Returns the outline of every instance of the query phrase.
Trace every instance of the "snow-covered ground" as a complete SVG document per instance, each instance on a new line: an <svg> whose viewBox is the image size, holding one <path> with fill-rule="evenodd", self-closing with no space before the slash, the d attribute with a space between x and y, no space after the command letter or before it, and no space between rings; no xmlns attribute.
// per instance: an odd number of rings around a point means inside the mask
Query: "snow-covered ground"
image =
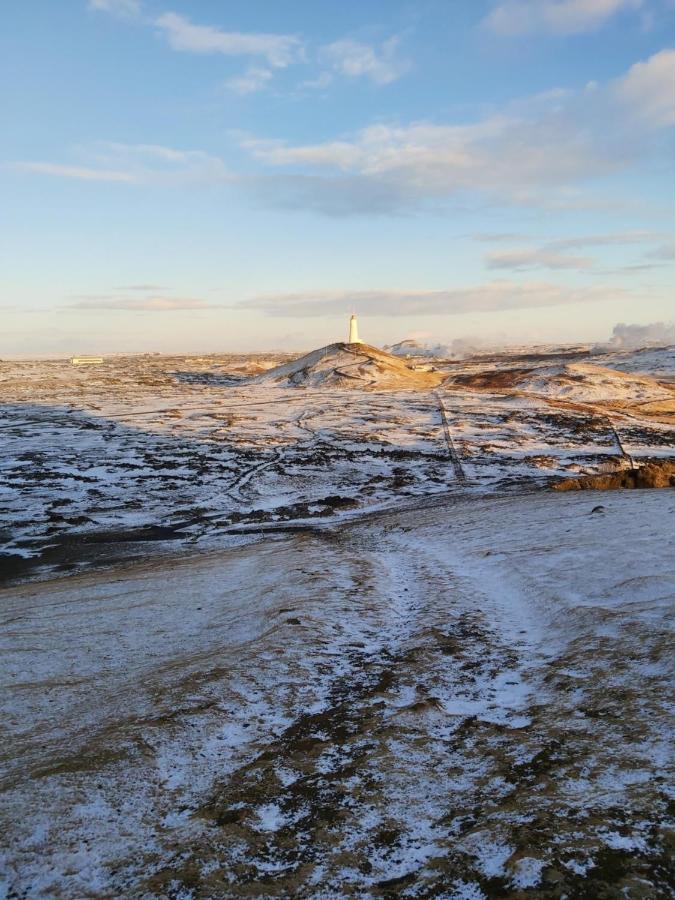
<svg viewBox="0 0 675 900"><path fill-rule="evenodd" d="M568 363L563 365L541 366L528 370L517 370L513 372L512 385L516 390L549 398L595 404L607 402L631 404L640 404L661 400L673 400L673 393L669 386L659 384L655 379L587 363Z"/></svg>
<svg viewBox="0 0 675 900"><path fill-rule="evenodd" d="M425 500L418 509L384 512L232 549L139 564L2 591L2 870L11 897L438 896L456 898L504 896L667 897L668 703L672 602L675 592L674 497L668 490L597 495L539 492L497 497L462 495Z"/></svg>
<svg viewBox="0 0 675 900"><path fill-rule="evenodd" d="M66 360L0 362L0 706L0 898L388 897L669 897L667 860L670 661L675 497L669 491L557 494L547 489L558 478L616 470L643 459L673 456L673 349L643 351L545 348L445 360L418 369L366 347L361 355L339 344L297 363L286 356L112 357L100 366L75 368Z"/></svg>
<svg viewBox="0 0 675 900"><path fill-rule="evenodd" d="M674 393L667 384L598 368L604 356L563 368L577 351L516 356L517 372L529 371L513 384L514 357L435 362L437 374L408 372L401 359L388 363L384 354L348 370L362 378L361 389L343 390L331 386L331 372L347 370L319 350L301 387L277 383L276 376L254 377L276 360L229 357L113 357L100 366L76 368L66 360L0 362L0 567L6 577L72 572L90 561L128 556L127 544L142 541L144 548L211 547L231 542L234 531L296 520L334 518L372 507L403 503L436 493L507 490L626 464L626 453L635 458L667 456L673 453ZM651 350L651 366L658 366L658 351ZM386 388L374 378L379 365ZM296 373L296 362L278 371Z"/></svg>

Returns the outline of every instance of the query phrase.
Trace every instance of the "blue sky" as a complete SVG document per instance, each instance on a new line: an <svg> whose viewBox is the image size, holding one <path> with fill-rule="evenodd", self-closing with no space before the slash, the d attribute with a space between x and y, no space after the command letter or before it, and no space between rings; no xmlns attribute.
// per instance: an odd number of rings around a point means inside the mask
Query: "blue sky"
<svg viewBox="0 0 675 900"><path fill-rule="evenodd" d="M344 0L264 0L25 0L4 9L0 48L0 98L5 126L0 139L0 354L308 348L343 337L347 313L359 312L363 337L377 345L415 335L426 341L553 342L608 339L616 323L672 322L675 256L675 0Z"/></svg>

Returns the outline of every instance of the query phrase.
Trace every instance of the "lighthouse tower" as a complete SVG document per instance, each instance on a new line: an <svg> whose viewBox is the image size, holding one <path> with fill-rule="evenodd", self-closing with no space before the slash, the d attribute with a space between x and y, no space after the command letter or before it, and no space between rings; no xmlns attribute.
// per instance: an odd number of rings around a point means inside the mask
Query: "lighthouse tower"
<svg viewBox="0 0 675 900"><path fill-rule="evenodd" d="M363 342L359 339L358 331L358 327L357 316L354 314L352 314L350 319L349 336L348 344L358 344Z"/></svg>

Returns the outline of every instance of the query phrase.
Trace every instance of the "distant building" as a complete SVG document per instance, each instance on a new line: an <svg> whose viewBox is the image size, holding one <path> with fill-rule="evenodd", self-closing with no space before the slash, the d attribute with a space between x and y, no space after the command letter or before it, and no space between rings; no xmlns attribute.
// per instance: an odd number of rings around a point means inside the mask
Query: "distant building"
<svg viewBox="0 0 675 900"><path fill-rule="evenodd" d="M358 344L363 343L359 337L358 332L358 327L357 316L354 314L352 314L350 320L349 337L348 344Z"/></svg>
<svg viewBox="0 0 675 900"><path fill-rule="evenodd" d="M71 364L75 366L90 365L102 364L104 361L104 357L88 356L75 356L70 359Z"/></svg>

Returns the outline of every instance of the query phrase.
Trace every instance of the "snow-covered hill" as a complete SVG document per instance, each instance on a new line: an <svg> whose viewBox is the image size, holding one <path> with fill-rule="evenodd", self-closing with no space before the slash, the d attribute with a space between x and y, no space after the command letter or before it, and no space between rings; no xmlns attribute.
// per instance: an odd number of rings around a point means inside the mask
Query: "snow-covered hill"
<svg viewBox="0 0 675 900"><path fill-rule="evenodd" d="M442 376L412 368L400 359L388 353L366 344L335 343L311 352L293 361L277 367L253 379L254 383L292 386L361 388L374 387L394 389L398 387L402 389L420 387L430 387L440 382Z"/></svg>
<svg viewBox="0 0 675 900"><path fill-rule="evenodd" d="M388 352L393 355L400 357L447 358L452 356L452 351L449 347L440 344L434 345L425 345L414 339L407 339L384 348Z"/></svg>
<svg viewBox="0 0 675 900"><path fill-rule="evenodd" d="M481 389L511 389L551 398L587 403L610 402L628 404L675 400L675 390L651 377L628 373L588 363L577 362L560 365L542 366L535 368L484 371L476 374L455 376L450 383Z"/></svg>
<svg viewBox="0 0 675 900"><path fill-rule="evenodd" d="M675 346L668 346L664 347L648 347L637 349L630 349L607 352L598 357L598 362L609 367L628 372L672 377L675 370Z"/></svg>

